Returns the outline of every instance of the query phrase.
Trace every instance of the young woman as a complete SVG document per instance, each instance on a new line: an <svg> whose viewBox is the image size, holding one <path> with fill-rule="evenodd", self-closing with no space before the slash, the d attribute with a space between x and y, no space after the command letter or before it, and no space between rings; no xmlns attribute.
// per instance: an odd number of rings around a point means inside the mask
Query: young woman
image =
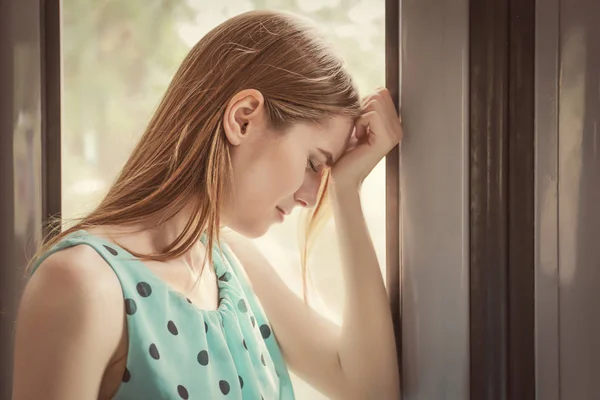
<svg viewBox="0 0 600 400"><path fill-rule="evenodd" d="M17 324L14 366L14 400L159 399L294 399L288 367L332 399L399 399L399 383L394 337L388 301L375 252L361 210L359 187L371 170L401 140L402 128L389 93L382 88L361 101L350 76L311 26L288 14L261 11L242 14L222 23L199 41L183 62L130 158L103 201L88 215L43 245L32 263L32 276L23 295ZM340 243L346 294L342 327L322 317L291 292L263 256L241 236L256 238L298 206L314 209L313 220L321 213L326 196L333 212ZM240 234L224 238L218 234L223 225Z"/></svg>

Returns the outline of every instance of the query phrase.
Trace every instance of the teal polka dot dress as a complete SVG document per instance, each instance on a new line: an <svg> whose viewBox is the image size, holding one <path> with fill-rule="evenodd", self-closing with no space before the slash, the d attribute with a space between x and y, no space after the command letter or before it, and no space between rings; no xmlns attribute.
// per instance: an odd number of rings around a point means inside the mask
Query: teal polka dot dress
<svg viewBox="0 0 600 400"><path fill-rule="evenodd" d="M258 300L254 294L227 246L221 245L224 257L216 246L212 249L215 270L217 275L220 301L218 310L202 310L193 305L186 297L172 289L141 262L125 250L110 242L81 230L67 236L40 258L35 267L51 254L67 247L83 244L93 247L113 269L121 283L128 326L129 346L126 369L114 400L205 399L245 399L284 400L295 399L289 373L274 335Z"/></svg>

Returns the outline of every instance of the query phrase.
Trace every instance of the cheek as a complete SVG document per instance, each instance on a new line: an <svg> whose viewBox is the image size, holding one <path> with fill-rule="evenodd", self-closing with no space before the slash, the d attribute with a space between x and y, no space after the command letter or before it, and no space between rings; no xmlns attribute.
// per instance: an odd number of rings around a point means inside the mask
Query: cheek
<svg viewBox="0 0 600 400"><path fill-rule="evenodd" d="M223 222L232 228L250 237L260 237L270 225L275 222L277 217L276 206L288 205L303 184L306 174L306 158L302 151L298 151L298 146L291 143L287 145L280 145L275 148L263 148L251 154L239 154L232 155L233 172L235 185L233 189L233 197L228 197L223 208L224 218Z"/></svg>
<svg viewBox="0 0 600 400"><path fill-rule="evenodd" d="M251 154L237 154L232 159L235 187L236 208L256 207L277 205L281 200L286 200L290 197L302 186L306 171L306 158L298 148L298 144L290 142L282 143L276 147L264 148Z"/></svg>
<svg viewBox="0 0 600 400"><path fill-rule="evenodd" d="M283 194L290 196L294 194L302 185L306 174L307 159L297 147L291 145L281 151L275 161L273 171L277 176L278 185Z"/></svg>

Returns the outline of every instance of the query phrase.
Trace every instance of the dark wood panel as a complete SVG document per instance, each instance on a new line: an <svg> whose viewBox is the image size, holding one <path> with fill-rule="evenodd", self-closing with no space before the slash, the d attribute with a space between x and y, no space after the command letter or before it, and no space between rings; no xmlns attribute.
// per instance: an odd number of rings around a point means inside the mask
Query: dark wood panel
<svg viewBox="0 0 600 400"><path fill-rule="evenodd" d="M390 299L391 307L396 339L399 369L402 365L401 348L402 343L401 336L401 295L400 291L401 279L400 252L401 247L399 231L400 222L399 157L399 145L386 156L386 282ZM385 32L386 36L385 42L386 86L390 92L398 110L399 105L400 67L400 52L399 31L400 19L399 0L386 0Z"/></svg>
<svg viewBox="0 0 600 400"><path fill-rule="evenodd" d="M470 0L470 271L470 358L471 362L470 387L472 399L535 399L534 340L534 274L534 151L534 38L535 0Z"/></svg>
<svg viewBox="0 0 600 400"><path fill-rule="evenodd" d="M507 200L508 192L507 171L508 139L507 135L508 105L508 0L472 0L470 4L470 230L470 385L471 399L501 400L507 398L507 251Z"/></svg>
<svg viewBox="0 0 600 400"><path fill-rule="evenodd" d="M55 227L47 222L51 216L59 216L61 212L61 194L62 190L61 181L61 20L60 16L61 12L60 1L41 1L40 15L41 19L41 74L42 116L42 214L45 233Z"/></svg>
<svg viewBox="0 0 600 400"><path fill-rule="evenodd" d="M14 57L13 50L15 35L13 30L12 11L13 6L12 2L0 1L0 88L0 145L0 240L0 355L0 399L10 399L12 395L12 349L14 321L16 314L16 289L13 283L16 277L14 250L15 243L14 232L14 188L13 167L14 163L13 150L13 123L16 113L14 103L14 87L13 83L14 69Z"/></svg>
<svg viewBox="0 0 600 400"><path fill-rule="evenodd" d="M509 384L508 393L509 399L535 400L534 282L535 252L534 243L535 225L534 172L535 136L534 132L535 108L534 96L535 86L535 0L510 0L510 30L509 72L508 177L508 318L508 376Z"/></svg>

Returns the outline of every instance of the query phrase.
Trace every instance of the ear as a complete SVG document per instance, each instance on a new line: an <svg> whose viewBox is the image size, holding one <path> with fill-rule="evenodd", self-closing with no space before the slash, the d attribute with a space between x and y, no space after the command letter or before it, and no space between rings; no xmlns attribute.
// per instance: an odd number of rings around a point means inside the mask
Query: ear
<svg viewBox="0 0 600 400"><path fill-rule="evenodd" d="M264 97L260 91L253 89L246 89L237 93L232 97L227 106L223 118L223 127L226 135L230 143L235 146L241 144L253 127L258 125L264 115Z"/></svg>

